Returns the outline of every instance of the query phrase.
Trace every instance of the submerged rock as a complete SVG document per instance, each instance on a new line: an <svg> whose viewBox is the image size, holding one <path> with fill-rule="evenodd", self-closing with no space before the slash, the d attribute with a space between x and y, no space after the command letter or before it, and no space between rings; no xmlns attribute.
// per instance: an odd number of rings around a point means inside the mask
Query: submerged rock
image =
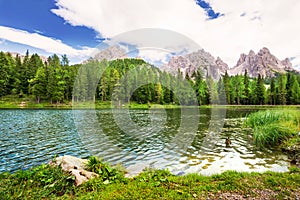
<svg viewBox="0 0 300 200"><path fill-rule="evenodd" d="M94 177L98 177L98 174L86 170L85 167L88 162L88 160L87 159L83 159L68 155L64 155L64 156L57 157L53 163L55 166L59 166L63 169L62 170L71 174L75 177L75 185L78 186Z"/></svg>
<svg viewBox="0 0 300 200"><path fill-rule="evenodd" d="M283 152L285 152L287 154L291 164L296 166L300 168L300 145L298 144L299 145L294 144L294 145L287 146L287 145L282 147Z"/></svg>

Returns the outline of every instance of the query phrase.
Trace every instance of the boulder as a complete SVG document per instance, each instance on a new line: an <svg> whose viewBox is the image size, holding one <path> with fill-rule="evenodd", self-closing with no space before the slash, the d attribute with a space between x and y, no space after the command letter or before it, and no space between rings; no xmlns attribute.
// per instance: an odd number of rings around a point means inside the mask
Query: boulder
<svg viewBox="0 0 300 200"><path fill-rule="evenodd" d="M53 164L56 166L60 166L62 169L64 171L69 173L75 177L75 185L78 186L94 177L98 177L98 174L86 170L85 167L88 161L87 159L83 159L68 155L64 155L56 158Z"/></svg>

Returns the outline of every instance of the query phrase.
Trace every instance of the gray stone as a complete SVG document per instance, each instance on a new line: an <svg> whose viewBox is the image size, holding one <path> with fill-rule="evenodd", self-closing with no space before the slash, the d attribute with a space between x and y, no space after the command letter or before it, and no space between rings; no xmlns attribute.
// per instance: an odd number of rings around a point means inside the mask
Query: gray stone
<svg viewBox="0 0 300 200"><path fill-rule="evenodd" d="M88 160L87 159L83 159L68 155L64 155L56 158L53 164L61 167L63 171L68 172L75 177L75 184L76 186L80 185L85 182L91 179L91 178L98 177L99 175L93 172L87 171L85 168L85 167L88 162Z"/></svg>

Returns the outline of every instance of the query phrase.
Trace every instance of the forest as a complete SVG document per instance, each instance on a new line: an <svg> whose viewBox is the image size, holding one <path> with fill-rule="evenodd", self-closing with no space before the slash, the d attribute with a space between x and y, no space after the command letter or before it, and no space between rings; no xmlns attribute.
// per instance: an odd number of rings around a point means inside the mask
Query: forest
<svg viewBox="0 0 300 200"><path fill-rule="evenodd" d="M21 57L17 55L14 57L9 53L0 52L0 98L9 95L14 95L20 98L27 96L33 98L38 104L42 101L47 101L54 104L73 101L109 101L114 100L120 104L127 103L134 101L138 103L178 104L183 105L202 105L219 104L242 105L291 105L300 104L300 75L293 73L278 74L274 77L270 78L261 77L260 75L256 78L250 78L246 72L242 75L230 76L226 73L220 80L216 81L209 77L205 77L199 70L190 75L184 74L180 71L175 74L164 72L140 59L127 58L110 61L96 61L91 59L81 64L69 65L69 61L66 55L60 57L55 54L51 56L44 62L38 54L29 55L28 50L25 56Z"/></svg>

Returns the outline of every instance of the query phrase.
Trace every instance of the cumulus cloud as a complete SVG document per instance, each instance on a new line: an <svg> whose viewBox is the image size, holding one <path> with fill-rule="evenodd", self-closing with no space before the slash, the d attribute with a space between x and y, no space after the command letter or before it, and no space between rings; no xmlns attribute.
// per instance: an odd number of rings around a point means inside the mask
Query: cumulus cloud
<svg viewBox="0 0 300 200"><path fill-rule="evenodd" d="M57 39L50 38L37 33L30 33L26 31L21 30L3 26L0 26L0 38L10 41L14 42L31 46L45 51L49 53L64 54L68 54L66 55L76 57L74 56L83 58L91 54L94 50L93 48L83 47L79 50L72 47L68 45Z"/></svg>
<svg viewBox="0 0 300 200"><path fill-rule="evenodd" d="M189 37L215 56L219 56L231 66L233 66L242 52L247 52L251 49L256 51L265 46L269 48L275 55L282 59L299 55L300 37L298 37L300 29L298 21L300 17L300 2L293 0L288 1L280 0L275 1L267 0L242 0L238 1L234 0L209 0L207 1L215 12L225 14L218 18L213 20L207 20L207 14L204 9L199 7L194 0L183 0L179 1L169 0L129 0L125 1L121 0L87 0L83 5L81 0L56 0L57 9L53 9L52 12L61 17L67 22L75 26L86 26L92 28L105 37L113 37L124 32L142 28L160 28L172 30L185 35Z"/></svg>

